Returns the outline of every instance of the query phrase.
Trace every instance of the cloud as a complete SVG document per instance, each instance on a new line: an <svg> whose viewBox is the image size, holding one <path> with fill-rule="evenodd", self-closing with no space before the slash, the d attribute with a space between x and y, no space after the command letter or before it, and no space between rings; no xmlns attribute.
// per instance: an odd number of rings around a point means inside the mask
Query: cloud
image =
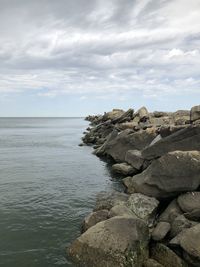
<svg viewBox="0 0 200 267"><path fill-rule="evenodd" d="M121 101L125 101L127 95L134 92L139 92L145 97L153 97L200 91L200 53L199 49L200 41L200 2L195 0L139 0L113 0L109 1L101 0L79 0L69 1L61 0L57 1L51 0L34 1L28 0L0 0L0 94L17 92L16 93L26 92L34 90L36 95L44 97L55 97L59 95L76 94L83 100L91 95L102 99L106 95L121 94Z"/></svg>

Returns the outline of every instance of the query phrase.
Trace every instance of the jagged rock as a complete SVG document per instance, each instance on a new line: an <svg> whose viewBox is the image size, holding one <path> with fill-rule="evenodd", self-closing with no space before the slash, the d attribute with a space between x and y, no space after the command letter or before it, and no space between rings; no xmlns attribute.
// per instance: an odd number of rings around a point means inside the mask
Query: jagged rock
<svg viewBox="0 0 200 267"><path fill-rule="evenodd" d="M163 265L159 263L155 260L153 259L149 259L144 263L144 267L163 267Z"/></svg>
<svg viewBox="0 0 200 267"><path fill-rule="evenodd" d="M127 202L127 206L137 217L146 221L146 222L151 223L154 221L156 214L157 209L159 204L159 201L154 198L150 197L144 195L139 193L134 193L136 194L133 194L129 197Z"/></svg>
<svg viewBox="0 0 200 267"><path fill-rule="evenodd" d="M140 170L141 169L144 162L144 159L142 158L141 151L137 150L128 150L126 153L125 157L125 161L131 165L133 167L138 170Z"/></svg>
<svg viewBox="0 0 200 267"><path fill-rule="evenodd" d="M121 123L132 120L133 119L133 115L134 111L133 109L129 109L129 110L125 112L121 115L113 119L112 118L112 123Z"/></svg>
<svg viewBox="0 0 200 267"><path fill-rule="evenodd" d="M105 121L109 120L113 120L120 117L121 116L125 113L123 110L119 109L114 109L110 112L108 112L104 113L102 120Z"/></svg>
<svg viewBox="0 0 200 267"><path fill-rule="evenodd" d="M159 111L155 111L154 110L153 115L155 118L166 117L171 115L171 113Z"/></svg>
<svg viewBox="0 0 200 267"><path fill-rule="evenodd" d="M120 216L130 216L135 218L139 218L130 210L131 209L127 207L126 203L120 203L122 204L115 205L115 206L111 208L109 215L109 217Z"/></svg>
<svg viewBox="0 0 200 267"><path fill-rule="evenodd" d="M169 223L167 222L158 222L158 223L154 229L152 233L152 239L156 241L160 241L163 240L170 230L171 227Z"/></svg>
<svg viewBox="0 0 200 267"><path fill-rule="evenodd" d="M200 150L200 126L190 126L176 132L164 138L157 142L153 145L146 148L142 151L142 155L144 159L154 159L159 157L171 151L181 150L183 151Z"/></svg>
<svg viewBox="0 0 200 267"><path fill-rule="evenodd" d="M126 189L126 191L128 194L132 194L135 193L135 190L133 186L132 185L132 177L130 176L127 177L122 180L122 182L124 185Z"/></svg>
<svg viewBox="0 0 200 267"><path fill-rule="evenodd" d="M127 201L129 196L127 194L115 191L111 193L104 193L106 192L100 193L97 196L95 207L94 210L95 211L104 209L109 210L114 206L125 202Z"/></svg>
<svg viewBox="0 0 200 267"><path fill-rule="evenodd" d="M147 109L145 108L147 107L143 107L141 108L136 112L136 116L139 117L139 121L144 122L142 121L146 121L149 117L149 114Z"/></svg>
<svg viewBox="0 0 200 267"><path fill-rule="evenodd" d="M168 125L163 125L163 127L162 125L158 131L162 138L164 138L180 130L188 128L191 125L172 125L166 126Z"/></svg>
<svg viewBox="0 0 200 267"><path fill-rule="evenodd" d="M192 122L193 122L200 119L200 105L196 106L192 107L192 108L190 112L190 118Z"/></svg>
<svg viewBox="0 0 200 267"><path fill-rule="evenodd" d="M139 174L129 179L129 191L132 191L144 194L148 196L152 196L158 198L165 198L178 195L182 192L195 190L199 187L200 183L200 151L175 151L169 153L154 161L146 170Z"/></svg>
<svg viewBox="0 0 200 267"><path fill-rule="evenodd" d="M128 175L132 175L137 173L137 170L130 165L126 163L118 163L113 165L112 166L112 171L119 174L126 176Z"/></svg>
<svg viewBox="0 0 200 267"><path fill-rule="evenodd" d="M181 195L178 197L177 201L180 207L186 215L187 217L195 219L200 219L200 192L188 192L188 193Z"/></svg>
<svg viewBox="0 0 200 267"><path fill-rule="evenodd" d="M177 216L171 224L170 236L173 237L177 236L180 232L197 224L196 222L191 221L186 218L185 217L184 215L180 215L178 216Z"/></svg>
<svg viewBox="0 0 200 267"><path fill-rule="evenodd" d="M141 220L128 217L123 217L114 217L105 221L99 223L92 227L77 239L73 242L68 251L69 254L73 260L73 261L82 266L88 267L92 266L99 267L133 266L142 267L144 262L148 257L148 251L149 235L148 228L145 223Z"/></svg>
<svg viewBox="0 0 200 267"><path fill-rule="evenodd" d="M187 261L188 261L195 266L199 267L200 265L200 224L198 224L189 229L184 231L182 235L180 237L180 245L182 249L186 252L184 255Z"/></svg>
<svg viewBox="0 0 200 267"><path fill-rule="evenodd" d="M177 216L182 215L183 212L181 210L178 204L177 205L177 201L175 198L167 207L160 216L158 220L161 222L167 222L171 224L175 219Z"/></svg>
<svg viewBox="0 0 200 267"><path fill-rule="evenodd" d="M113 134L109 139L97 153L97 155L104 156L102 155L107 155L112 157L116 162L124 162L126 153L129 150L141 150L146 146L150 144L157 134L156 135L155 129L149 129L145 131L134 132L131 130L125 130L120 133L116 135Z"/></svg>
<svg viewBox="0 0 200 267"><path fill-rule="evenodd" d="M186 263L174 252L166 246L164 244L158 243L154 245L153 245L151 249L151 257L157 261L165 267L189 267L187 263Z"/></svg>
<svg viewBox="0 0 200 267"><path fill-rule="evenodd" d="M179 110L174 113L173 114L174 124L177 125L182 125L189 124L190 122L190 111L186 110Z"/></svg>
<svg viewBox="0 0 200 267"><path fill-rule="evenodd" d="M103 221L109 218L109 211L107 210L98 210L100 211L93 212L86 217L83 222L82 227L82 232L85 232L86 231L91 227L95 225L99 222Z"/></svg>

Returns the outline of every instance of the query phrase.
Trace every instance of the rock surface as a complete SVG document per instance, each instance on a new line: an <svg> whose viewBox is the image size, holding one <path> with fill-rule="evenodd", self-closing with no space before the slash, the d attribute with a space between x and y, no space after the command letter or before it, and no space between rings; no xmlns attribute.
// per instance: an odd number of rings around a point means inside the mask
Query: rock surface
<svg viewBox="0 0 200 267"><path fill-rule="evenodd" d="M130 165L126 163L120 163L112 165L112 171L119 174L126 176L128 175L132 175L138 172L137 171L137 170Z"/></svg>
<svg viewBox="0 0 200 267"><path fill-rule="evenodd" d="M134 266L141 267L148 257L148 248L149 236L148 229L145 223L141 220L128 217L115 217L99 223L92 227L81 236L73 242L68 251L69 254L76 263L82 266L91 267L99 267Z"/></svg>
<svg viewBox="0 0 200 267"><path fill-rule="evenodd" d="M165 238L165 237L168 233L169 232L171 227L169 223L167 222L159 222L154 229L152 233L152 239L155 241L160 241Z"/></svg>
<svg viewBox="0 0 200 267"><path fill-rule="evenodd" d="M98 210L100 211L93 212L86 217L83 222L82 229L83 232L87 231L89 228L93 226L99 222L103 221L109 218L109 211L107 210Z"/></svg>

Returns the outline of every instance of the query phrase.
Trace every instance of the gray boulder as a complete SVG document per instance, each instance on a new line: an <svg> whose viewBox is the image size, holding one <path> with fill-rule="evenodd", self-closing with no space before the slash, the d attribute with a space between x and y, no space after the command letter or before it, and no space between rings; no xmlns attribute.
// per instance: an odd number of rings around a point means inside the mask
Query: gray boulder
<svg viewBox="0 0 200 267"><path fill-rule="evenodd" d="M99 222L103 221L109 218L109 211L107 210L98 210L100 211L93 212L86 217L83 222L82 227L82 232L84 232L88 230L89 228L93 226Z"/></svg>
<svg viewBox="0 0 200 267"><path fill-rule="evenodd" d="M175 219L177 217L183 213L180 208L178 204L177 205L177 201L178 200L174 199L161 214L158 219L160 222L164 221L162 222L167 222L171 224Z"/></svg>
<svg viewBox="0 0 200 267"><path fill-rule="evenodd" d="M112 165L112 171L116 173L120 174L124 176L136 174L138 171L130 165L126 163L119 163Z"/></svg>
<svg viewBox="0 0 200 267"><path fill-rule="evenodd" d="M177 200L178 203L180 207L183 211L187 217L195 219L200 219L200 192L188 192L188 193L180 195Z"/></svg>
<svg viewBox="0 0 200 267"><path fill-rule="evenodd" d="M146 148L142 151L142 155L144 159L154 159L159 157L169 152L178 150L187 151L196 150L200 150L200 126L195 125L197 126L193 126L187 127L181 130L179 130L164 138L157 142L153 145Z"/></svg>
<svg viewBox="0 0 200 267"><path fill-rule="evenodd" d="M192 122L193 122L200 119L200 105L196 106L192 107L192 108L190 112L190 118Z"/></svg>
<svg viewBox="0 0 200 267"><path fill-rule="evenodd" d="M142 267L144 262L148 257L148 251L149 235L148 228L145 223L141 220L128 217L122 217L114 217L105 221L101 222L90 228L82 235L74 241L68 250L68 252L73 261L81 266L90 267L104 267L129 266Z"/></svg>
<svg viewBox="0 0 200 267"><path fill-rule="evenodd" d="M163 265L159 263L155 260L153 259L149 259L144 263L144 267L163 267Z"/></svg>
<svg viewBox="0 0 200 267"><path fill-rule="evenodd" d="M148 196L152 196L158 198L165 198L178 195L182 192L188 191L192 191L198 188L200 184L200 151L175 151L167 154L156 160L143 172L129 179L129 191L132 191L144 194Z"/></svg>
<svg viewBox="0 0 200 267"><path fill-rule="evenodd" d="M111 208L109 215L110 218L116 216L130 216L135 218L139 218L131 211L131 209L127 207L126 203L120 203L122 204L115 205L115 206Z"/></svg>
<svg viewBox="0 0 200 267"><path fill-rule="evenodd" d="M160 241L165 238L168 233L169 232L171 227L169 223L167 222L158 222L158 223L154 229L152 233L152 239L156 241Z"/></svg>
<svg viewBox="0 0 200 267"><path fill-rule="evenodd" d="M142 157L141 151L137 150L128 150L126 153L125 157L125 161L133 167L138 170L140 170L142 168L144 161L144 159Z"/></svg>
<svg viewBox="0 0 200 267"><path fill-rule="evenodd" d="M171 224L170 236L173 237L177 236L180 233L184 230L190 228L195 225L197 224L197 222L191 221L186 218L185 217L184 215L181 215L177 216Z"/></svg>

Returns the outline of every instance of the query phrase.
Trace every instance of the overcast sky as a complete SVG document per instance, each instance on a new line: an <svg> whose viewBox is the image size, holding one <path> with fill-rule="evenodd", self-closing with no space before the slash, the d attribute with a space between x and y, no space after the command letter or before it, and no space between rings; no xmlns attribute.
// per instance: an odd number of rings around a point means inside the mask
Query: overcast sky
<svg viewBox="0 0 200 267"><path fill-rule="evenodd" d="M136 109L143 105L151 110L167 110L188 109L192 106L200 103L200 0L70 0L0 0L0 116L83 116L90 113L97 113L117 107L127 109L131 107Z"/></svg>

